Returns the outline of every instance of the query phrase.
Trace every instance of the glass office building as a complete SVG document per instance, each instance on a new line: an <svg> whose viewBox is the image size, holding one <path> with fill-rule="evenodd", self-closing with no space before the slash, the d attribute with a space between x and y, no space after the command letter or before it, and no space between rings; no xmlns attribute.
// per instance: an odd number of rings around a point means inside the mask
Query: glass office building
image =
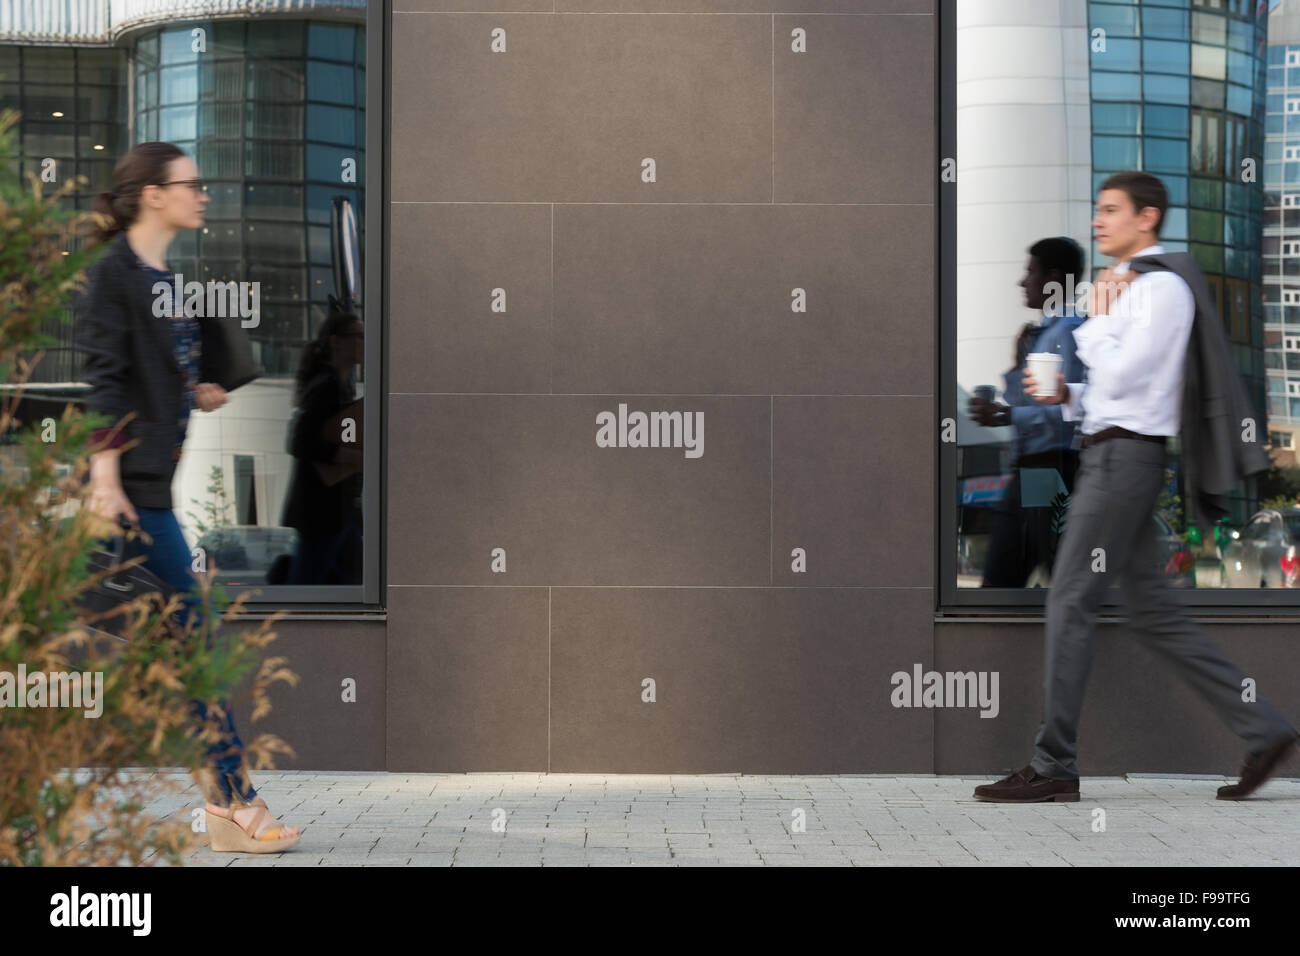
<svg viewBox="0 0 1300 956"><path fill-rule="evenodd" d="M1300 17L1286 8L1271 16L1267 74L1265 163L1264 168L1263 289L1270 434L1275 460L1279 465L1296 465L1297 428L1300 424Z"/></svg>
<svg viewBox="0 0 1300 956"><path fill-rule="evenodd" d="M1268 20L1251 0L1198 0L1175 2L1144 0L1139 3L1087 3L1090 55L1093 191L1112 173L1138 169L1158 175L1169 191L1169 205L1161 232L1161 244L1171 251L1188 251L1194 256L1215 298L1240 372L1257 409L1265 410L1264 313L1260 243L1263 210L1258 159L1263 153ZM1239 524L1248 518L1252 503L1246 493L1234 496L1234 521ZM1093 243L1092 262L1104 260Z"/></svg>
<svg viewBox="0 0 1300 956"><path fill-rule="evenodd" d="M342 196L362 215L365 117L365 30L355 24L302 21L233 20L213 22L203 50L196 50L190 24L142 32L133 42L134 141L162 140L175 143L196 159L212 196L205 229L179 234L170 254L178 269L203 281L241 278L261 283L261 321L250 333L257 356L269 375L292 375L304 343L325 315L327 294L332 293L330 223L332 200Z"/></svg>

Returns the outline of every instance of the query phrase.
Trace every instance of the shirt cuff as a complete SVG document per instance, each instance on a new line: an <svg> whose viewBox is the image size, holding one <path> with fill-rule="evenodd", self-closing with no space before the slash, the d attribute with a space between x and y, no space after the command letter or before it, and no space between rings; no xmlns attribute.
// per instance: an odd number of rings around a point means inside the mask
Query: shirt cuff
<svg viewBox="0 0 1300 956"><path fill-rule="evenodd" d="M1076 421L1082 419L1083 415L1081 402L1084 385L1080 383L1067 383L1068 395L1068 401L1060 404L1063 421Z"/></svg>
<svg viewBox="0 0 1300 956"><path fill-rule="evenodd" d="M124 429L118 431L111 441L100 450L105 450L119 447L125 444L127 440ZM91 436L92 444L97 446L103 443L105 439L113 430L112 428L104 428L93 431Z"/></svg>

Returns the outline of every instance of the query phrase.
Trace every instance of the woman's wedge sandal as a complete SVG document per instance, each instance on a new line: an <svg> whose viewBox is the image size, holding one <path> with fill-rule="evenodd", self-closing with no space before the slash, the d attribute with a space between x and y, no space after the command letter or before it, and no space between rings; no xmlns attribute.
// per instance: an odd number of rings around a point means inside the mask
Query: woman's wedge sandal
<svg viewBox="0 0 1300 956"><path fill-rule="evenodd" d="M255 836L258 827L270 814L265 802L260 796L247 803L234 802L221 813L205 810L211 850L220 852L270 853L283 851L297 844L301 837L301 833L290 837L277 836L287 828L283 826L271 827L260 839ZM255 807L260 810L246 827L239 825L234 819L235 811L247 807Z"/></svg>

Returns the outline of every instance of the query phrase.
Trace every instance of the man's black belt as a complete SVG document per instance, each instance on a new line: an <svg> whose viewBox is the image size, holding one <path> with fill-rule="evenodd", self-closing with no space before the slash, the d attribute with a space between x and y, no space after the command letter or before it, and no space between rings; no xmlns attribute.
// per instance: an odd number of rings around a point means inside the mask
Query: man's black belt
<svg viewBox="0 0 1300 956"><path fill-rule="evenodd" d="M1080 447L1085 448L1111 438L1126 438L1135 439L1163 444L1167 444L1167 436L1159 436L1145 435L1117 426L1112 426L1093 433L1084 435Z"/></svg>
<svg viewBox="0 0 1300 956"><path fill-rule="evenodd" d="M1055 449L1037 453L1024 454L1014 463L1019 467L1059 467L1070 456L1077 456L1078 452L1071 449Z"/></svg>

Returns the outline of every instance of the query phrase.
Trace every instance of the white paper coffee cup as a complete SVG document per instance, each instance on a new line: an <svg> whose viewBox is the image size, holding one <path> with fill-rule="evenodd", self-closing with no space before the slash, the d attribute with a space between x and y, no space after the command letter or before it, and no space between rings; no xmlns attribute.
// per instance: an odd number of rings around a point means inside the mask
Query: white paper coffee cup
<svg viewBox="0 0 1300 956"><path fill-rule="evenodd" d="M1059 387L1057 379L1061 370L1062 360L1058 353L1044 352L1029 353L1026 358L1028 367L1037 384L1033 394L1037 396L1052 396L1056 394Z"/></svg>

